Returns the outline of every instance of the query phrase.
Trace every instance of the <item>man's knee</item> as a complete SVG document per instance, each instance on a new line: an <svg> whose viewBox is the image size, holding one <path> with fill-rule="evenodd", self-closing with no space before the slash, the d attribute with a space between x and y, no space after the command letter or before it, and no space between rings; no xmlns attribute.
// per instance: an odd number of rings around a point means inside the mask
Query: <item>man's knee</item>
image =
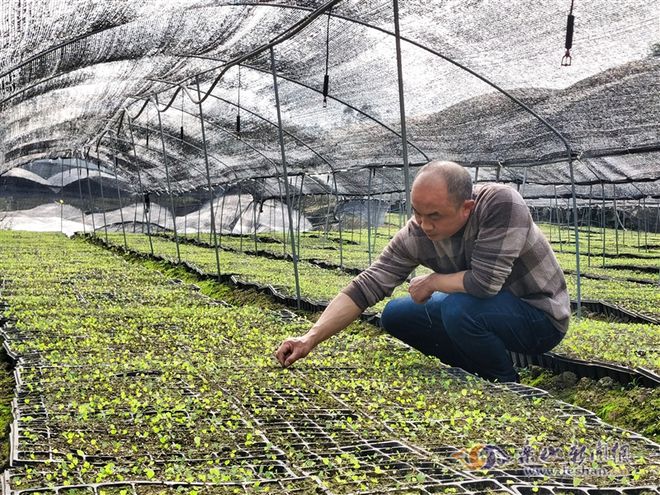
<svg viewBox="0 0 660 495"><path fill-rule="evenodd" d="M447 332L450 336L459 333L465 333L470 324L474 312L472 310L477 302L475 297L464 293L451 293L442 301L441 312L443 324Z"/></svg>
<svg viewBox="0 0 660 495"><path fill-rule="evenodd" d="M381 314L380 321L381 327L387 332L394 335L400 333L404 328L409 317L408 315L411 302L410 298L405 297L391 300L387 303Z"/></svg>

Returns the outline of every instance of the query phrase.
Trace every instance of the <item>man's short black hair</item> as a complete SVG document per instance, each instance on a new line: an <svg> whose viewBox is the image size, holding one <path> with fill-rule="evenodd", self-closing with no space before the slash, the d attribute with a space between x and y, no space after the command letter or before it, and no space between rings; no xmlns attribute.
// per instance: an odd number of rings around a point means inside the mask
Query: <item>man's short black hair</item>
<svg viewBox="0 0 660 495"><path fill-rule="evenodd" d="M417 173L415 180L418 180L423 174L432 174L443 179L447 187L448 192L452 200L457 206L461 206L463 202L472 198L473 188L472 179L470 174L466 168L454 162L437 160L432 160L421 168Z"/></svg>

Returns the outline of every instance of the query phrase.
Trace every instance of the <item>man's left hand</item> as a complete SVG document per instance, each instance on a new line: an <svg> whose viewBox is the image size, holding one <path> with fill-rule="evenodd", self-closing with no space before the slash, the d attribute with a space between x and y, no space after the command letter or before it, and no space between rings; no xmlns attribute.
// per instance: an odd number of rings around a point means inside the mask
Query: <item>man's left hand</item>
<svg viewBox="0 0 660 495"><path fill-rule="evenodd" d="M450 274L432 273L427 275L415 277L410 281L409 290L410 296L415 303L422 304L426 302L432 296L433 292L438 291L448 293L465 292L463 281L465 271Z"/></svg>
<svg viewBox="0 0 660 495"><path fill-rule="evenodd" d="M418 304L423 304L430 298L435 291L440 290L437 286L438 278L439 274L431 273L431 274L415 277L410 282L409 289L409 293L413 301Z"/></svg>

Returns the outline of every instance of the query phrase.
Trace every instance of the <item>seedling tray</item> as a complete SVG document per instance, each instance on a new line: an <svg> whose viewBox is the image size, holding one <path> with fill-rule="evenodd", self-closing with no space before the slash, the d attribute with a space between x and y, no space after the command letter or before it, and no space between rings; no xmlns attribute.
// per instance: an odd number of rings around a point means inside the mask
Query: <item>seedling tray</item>
<svg viewBox="0 0 660 495"><path fill-rule="evenodd" d="M615 381L622 384L634 383L646 387L656 387L660 385L660 376L652 371L642 368L629 368L621 365L591 361L587 361L571 358L550 352L539 355L530 355L508 351L516 367L527 367L531 365L539 366L559 373L567 371L573 372L579 377L586 377L596 380L606 377L610 377Z"/></svg>

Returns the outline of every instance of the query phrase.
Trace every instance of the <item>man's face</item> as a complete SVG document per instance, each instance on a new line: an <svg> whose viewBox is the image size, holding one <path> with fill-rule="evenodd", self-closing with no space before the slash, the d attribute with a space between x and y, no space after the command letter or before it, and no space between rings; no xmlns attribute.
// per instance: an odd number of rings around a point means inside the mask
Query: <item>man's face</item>
<svg viewBox="0 0 660 495"><path fill-rule="evenodd" d="M448 194L446 186L443 181L422 178L414 183L411 194L411 202L415 221L432 241L436 241L449 238L461 229L466 223L474 204L473 200L466 201L461 205L456 205Z"/></svg>

